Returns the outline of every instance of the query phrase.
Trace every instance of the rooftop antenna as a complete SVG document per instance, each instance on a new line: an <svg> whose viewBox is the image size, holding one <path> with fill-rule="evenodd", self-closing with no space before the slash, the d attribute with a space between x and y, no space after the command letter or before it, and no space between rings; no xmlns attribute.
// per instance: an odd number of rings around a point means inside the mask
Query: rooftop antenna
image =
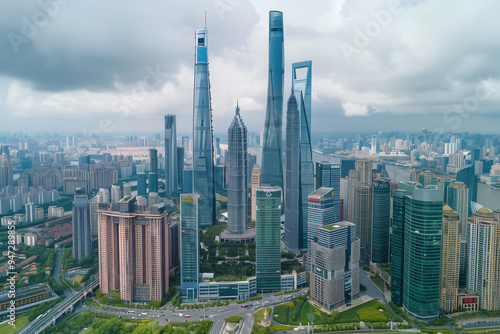
<svg viewBox="0 0 500 334"><path fill-rule="evenodd" d="M205 10L204 14L205 12L205 29L207 29L207 13Z"/></svg>

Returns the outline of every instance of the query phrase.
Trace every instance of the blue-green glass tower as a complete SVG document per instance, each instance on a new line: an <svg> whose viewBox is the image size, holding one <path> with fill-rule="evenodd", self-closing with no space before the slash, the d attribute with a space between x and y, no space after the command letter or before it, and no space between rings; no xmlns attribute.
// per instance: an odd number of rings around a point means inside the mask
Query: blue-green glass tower
<svg viewBox="0 0 500 334"><path fill-rule="evenodd" d="M215 203L215 193L213 151L213 144L212 121L210 87L207 50L208 48L208 37L207 28L196 30L195 39L194 103L193 104L193 184L194 192L199 194L200 198L199 203L199 221L200 227L207 227L212 225L215 221L216 210Z"/></svg>
<svg viewBox="0 0 500 334"><path fill-rule="evenodd" d="M435 319L439 317L441 261L441 243L443 208L443 190L438 190L437 186L431 185L422 188L421 184L416 184L412 194L407 195L405 199L404 269L403 278L403 307L406 313L415 318L426 321Z"/></svg>
<svg viewBox="0 0 500 334"><path fill-rule="evenodd" d="M390 179L382 178L378 179L375 179L372 184L372 198L373 202L372 207L372 225L371 248L371 252L372 262L377 263L385 263L389 261L389 249L390 227L390 188L391 186Z"/></svg>
<svg viewBox="0 0 500 334"><path fill-rule="evenodd" d="M195 193L193 194L180 194L180 201L181 255L181 294L183 303L196 303L198 298L199 264L199 236L198 207L199 195Z"/></svg>
<svg viewBox="0 0 500 334"><path fill-rule="evenodd" d="M269 16L269 61L268 88L266 112L264 130L264 135L262 155L261 184L266 184L283 188L282 139L283 90L284 72L284 49L283 26L283 13L278 11L270 11Z"/></svg>
<svg viewBox="0 0 500 334"><path fill-rule="evenodd" d="M308 196L314 189L314 168L312 159L311 136L311 91L312 61L305 61L292 64L292 90L296 98L300 116L300 182L301 212L301 216L299 230L299 247L303 249L307 247L307 224Z"/></svg>
<svg viewBox="0 0 500 334"><path fill-rule="evenodd" d="M279 291L281 288L281 251L280 247L281 217L281 189L278 187L269 187L263 186L256 189L256 270L257 288L258 292L264 292Z"/></svg>
<svg viewBox="0 0 500 334"><path fill-rule="evenodd" d="M403 284L404 262L404 237L405 215L406 190L398 189L393 192L393 213L392 224L391 247L391 270L392 274L391 279L391 299L397 306L402 307L403 303Z"/></svg>

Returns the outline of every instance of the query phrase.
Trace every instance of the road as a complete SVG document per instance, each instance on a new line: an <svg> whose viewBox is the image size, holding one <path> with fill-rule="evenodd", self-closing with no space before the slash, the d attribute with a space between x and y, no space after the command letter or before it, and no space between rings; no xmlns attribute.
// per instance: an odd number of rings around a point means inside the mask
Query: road
<svg viewBox="0 0 500 334"><path fill-rule="evenodd" d="M60 277L62 265L62 256L64 251L64 247L62 248L58 248L56 251L56 256L55 267L53 272L53 276L57 283L61 285L63 285L62 284L59 277Z"/></svg>

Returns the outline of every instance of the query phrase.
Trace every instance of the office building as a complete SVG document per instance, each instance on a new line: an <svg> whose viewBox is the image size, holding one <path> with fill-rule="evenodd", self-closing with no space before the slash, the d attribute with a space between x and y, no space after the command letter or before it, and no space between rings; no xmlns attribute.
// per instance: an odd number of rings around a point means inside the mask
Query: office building
<svg viewBox="0 0 500 334"><path fill-rule="evenodd" d="M349 171L351 170L355 170L356 159L342 159L340 164L341 166L341 173L340 177L343 178L348 177L349 175Z"/></svg>
<svg viewBox="0 0 500 334"><path fill-rule="evenodd" d="M306 271L311 271L311 242L318 238L319 227L336 222L334 188L322 187L310 193L308 197L308 238L306 258Z"/></svg>
<svg viewBox="0 0 500 334"><path fill-rule="evenodd" d="M392 224L391 245L390 250L391 248L391 299L398 307L402 307L403 303L403 283L404 261L404 245L405 223L405 205L407 192L402 189L396 189L393 194Z"/></svg>
<svg viewBox="0 0 500 334"><path fill-rule="evenodd" d="M140 196L146 196L147 194L147 175L144 173L137 173L137 195Z"/></svg>
<svg viewBox="0 0 500 334"><path fill-rule="evenodd" d="M158 193L158 174L152 172L148 174L149 187L149 193Z"/></svg>
<svg viewBox="0 0 500 334"><path fill-rule="evenodd" d="M443 213L443 191L432 185L424 188L420 183L402 182L407 184L412 192L406 196L405 209L405 232L404 241L405 245L403 283L403 308L408 315L420 320L431 320L439 318L441 259L441 237Z"/></svg>
<svg viewBox="0 0 500 334"><path fill-rule="evenodd" d="M90 215L87 195L83 189L77 189L77 193L74 195L72 223L73 239L73 259L79 260L84 257L87 257L91 255L91 232Z"/></svg>
<svg viewBox="0 0 500 334"><path fill-rule="evenodd" d="M100 289L105 294L113 290L119 290L121 300L128 305L134 302L146 303L150 301L161 301L169 289L169 259L171 250L169 244L169 227L164 204L149 206L138 205L135 196L121 198L119 203L110 204L105 210L99 210L98 214L99 234L99 265Z"/></svg>
<svg viewBox="0 0 500 334"><path fill-rule="evenodd" d="M164 117L165 125L165 137L164 141L165 149L165 191L167 196L173 196L177 190L178 181L177 178L177 147L176 124L176 116L169 114Z"/></svg>
<svg viewBox="0 0 500 334"><path fill-rule="evenodd" d="M304 221L302 213L302 202L300 176L301 172L300 149L300 113L297 104L296 96L292 93L288 100L287 107L286 137L285 176L285 226L284 243L285 249L291 252L298 252L302 245L303 227L307 225L307 221Z"/></svg>
<svg viewBox="0 0 500 334"><path fill-rule="evenodd" d="M318 229L318 236L311 244L311 256L310 299L319 305L329 311L341 306L357 297L359 294L360 281L359 276L360 245L359 240L356 236L355 227L353 223L342 221L323 226Z"/></svg>
<svg viewBox="0 0 500 334"><path fill-rule="evenodd" d="M195 78L193 112L193 191L199 195L199 201L198 205L199 213L198 217L200 227L207 227L212 225L216 219L214 163L212 124L212 117L210 95L210 90L208 60L208 33L206 28L196 30L195 39Z"/></svg>
<svg viewBox="0 0 500 334"><path fill-rule="evenodd" d="M157 173L158 171L158 165L157 150L155 149L149 149L149 153L150 171L152 173Z"/></svg>
<svg viewBox="0 0 500 334"><path fill-rule="evenodd" d="M441 285L440 308L446 312L452 312L457 310L458 293L459 285L460 261L460 228L459 215L448 205L444 205L443 210L442 235L441 268Z"/></svg>
<svg viewBox="0 0 500 334"><path fill-rule="evenodd" d="M281 189L277 187L262 186L257 188L256 195L257 214L256 221L256 266L257 288L257 292L265 292L280 291L281 278L281 251L280 247L281 215Z"/></svg>
<svg viewBox="0 0 500 334"><path fill-rule="evenodd" d="M477 202L477 187L478 179L476 173L475 175L475 170L474 165L468 165L463 167L458 171L456 176L456 180L464 183L469 190L468 213L470 217L471 213L471 201Z"/></svg>
<svg viewBox="0 0 500 334"><path fill-rule="evenodd" d="M389 262L389 250L390 228L391 183L389 179L384 178L374 179L372 186L372 208L371 239L371 261L375 263L384 263Z"/></svg>
<svg viewBox="0 0 500 334"><path fill-rule="evenodd" d="M340 200L341 196L340 187L341 165L327 162L316 162L316 189L323 187L333 188L334 194L336 221L340 221L341 214L340 207Z"/></svg>
<svg viewBox="0 0 500 334"><path fill-rule="evenodd" d="M111 188L111 202L114 203L118 203L121 199L122 198L121 193L121 187L118 185L112 185Z"/></svg>
<svg viewBox="0 0 500 334"><path fill-rule="evenodd" d="M199 267L199 224L198 215L199 211L198 207L199 199L199 195L195 193L191 194L181 194L180 197L181 202L180 207L181 215L180 213L181 245L181 294L183 303L196 303L198 299Z"/></svg>
<svg viewBox="0 0 500 334"><path fill-rule="evenodd" d="M476 291L479 297L479 308L487 310L500 310L500 221L500 212L493 212L484 206L476 211L468 223L469 265L467 279L467 289Z"/></svg>
<svg viewBox="0 0 500 334"><path fill-rule="evenodd" d="M272 186L278 186L283 190L282 135L283 92L284 72L284 50L283 27L283 13L278 11L270 11L269 16L269 60L268 87L266 111L263 139L262 160L261 172L262 174L262 184L268 184Z"/></svg>
<svg viewBox="0 0 500 334"><path fill-rule="evenodd" d="M239 107L237 105L235 116L228 130L228 143L227 162L226 166L227 170L228 198L227 209L228 207L228 231L234 234L242 234L247 230L248 214L248 189L247 170L248 166L247 155L247 129L242 120Z"/></svg>
<svg viewBox="0 0 500 334"><path fill-rule="evenodd" d="M9 154L5 152L1 154L0 159L0 189L9 186L13 186L13 170L9 155ZM8 149L5 150L8 152Z"/></svg>
<svg viewBox="0 0 500 334"><path fill-rule="evenodd" d="M251 183L251 221L255 222L256 220L256 192L257 188L261 185L261 172L259 164L255 164L252 170Z"/></svg>
<svg viewBox="0 0 500 334"><path fill-rule="evenodd" d="M177 174L178 190L182 190L183 189L184 177L183 179L184 169L184 161L185 151L183 147L177 147Z"/></svg>
<svg viewBox="0 0 500 334"><path fill-rule="evenodd" d="M307 202L308 196L314 189L314 167L312 159L311 136L311 96L312 74L312 64L311 60L292 64L292 91L295 96L300 115L300 182L301 214L302 218L301 223L301 229L300 248L307 248L307 214L308 204Z"/></svg>

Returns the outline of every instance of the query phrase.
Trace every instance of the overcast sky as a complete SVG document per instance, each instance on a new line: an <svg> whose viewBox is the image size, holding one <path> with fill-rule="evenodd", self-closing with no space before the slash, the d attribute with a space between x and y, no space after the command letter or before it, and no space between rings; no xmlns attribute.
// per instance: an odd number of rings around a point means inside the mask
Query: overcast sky
<svg viewBox="0 0 500 334"><path fill-rule="evenodd" d="M267 91L268 14L271 9L284 12L285 65L285 97L290 90L291 64L296 61L313 60L312 131L316 133L342 131L418 131L423 127L438 131L499 132L500 72L499 1L434 0L430 1L333 1L315 0L311 2L291 0L139 1L3 0L0 6L0 131L53 131L64 133L154 134L162 131L163 114L177 114L178 134L190 134L192 125L194 30L204 26L204 10L207 16L214 132L227 132L238 98L243 120L251 132L263 129Z"/></svg>

